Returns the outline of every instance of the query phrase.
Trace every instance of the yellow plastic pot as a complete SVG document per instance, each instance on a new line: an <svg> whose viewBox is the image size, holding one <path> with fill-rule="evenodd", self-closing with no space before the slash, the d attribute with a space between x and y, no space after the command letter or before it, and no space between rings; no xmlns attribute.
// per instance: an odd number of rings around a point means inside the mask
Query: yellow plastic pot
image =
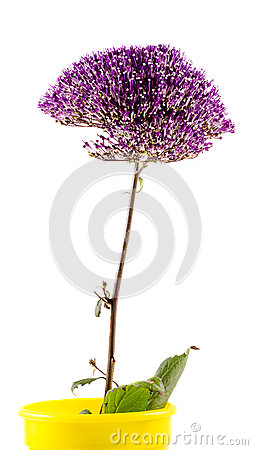
<svg viewBox="0 0 253 450"><path fill-rule="evenodd" d="M19 414L24 418L25 426L25 443L30 450L78 450L137 449L167 449L171 438L171 417L176 411L176 407L168 403L164 409L150 411L119 414L98 414L103 400L99 398L89 398L85 399L77 398L64 400L47 401L29 404L20 409ZM82 409L89 409L93 415L78 414Z"/></svg>

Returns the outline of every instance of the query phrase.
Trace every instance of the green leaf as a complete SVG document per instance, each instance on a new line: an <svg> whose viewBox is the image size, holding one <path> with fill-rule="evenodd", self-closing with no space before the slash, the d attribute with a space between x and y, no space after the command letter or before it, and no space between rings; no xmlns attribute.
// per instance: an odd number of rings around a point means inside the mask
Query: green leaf
<svg viewBox="0 0 253 450"><path fill-rule="evenodd" d="M135 386L142 387L143 387L147 389L151 392L157 392L162 395L166 394L165 393L165 389L162 379L156 376L151 378L146 381L141 381L133 383L130 384Z"/></svg>
<svg viewBox="0 0 253 450"><path fill-rule="evenodd" d="M72 393L74 393L74 390L80 386L83 386L87 384L90 384L95 381L99 379L105 378L103 377L98 377L96 378L87 378L77 381L73 383L71 389Z"/></svg>
<svg viewBox="0 0 253 450"><path fill-rule="evenodd" d="M137 193L141 192L141 191L143 188L143 178L139 177L139 181L140 187L138 191L137 192Z"/></svg>
<svg viewBox="0 0 253 450"><path fill-rule="evenodd" d="M157 371L155 376L160 378L164 385L165 391L164 396L156 392L152 393L151 398L147 406L147 410L158 409L165 407L167 402L177 383L183 372L186 365L189 353L189 348L185 353L181 355L176 355L173 357L168 358L162 362Z"/></svg>
<svg viewBox="0 0 253 450"><path fill-rule="evenodd" d="M127 385L126 387L122 387L116 388L108 392L104 400L103 413L107 414L112 413L123 413L132 412L145 411L150 397L150 393L149 390L143 387L138 387L134 385Z"/></svg>
<svg viewBox="0 0 253 450"><path fill-rule="evenodd" d="M96 317L100 317L101 313L102 307L103 302L102 299L99 299L96 305L95 311L95 315Z"/></svg>
<svg viewBox="0 0 253 450"><path fill-rule="evenodd" d="M85 409L83 410L78 414L93 414L89 411L91 410Z"/></svg>

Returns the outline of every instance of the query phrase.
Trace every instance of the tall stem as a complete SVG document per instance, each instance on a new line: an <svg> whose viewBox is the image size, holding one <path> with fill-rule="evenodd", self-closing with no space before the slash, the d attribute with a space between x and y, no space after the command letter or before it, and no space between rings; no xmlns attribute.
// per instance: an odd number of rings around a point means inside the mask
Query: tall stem
<svg viewBox="0 0 253 450"><path fill-rule="evenodd" d="M129 205L127 222L121 255L120 261L115 282L113 296L111 305L110 328L107 371L106 379L105 394L112 388L114 367L115 363L115 346L116 326L117 310L119 294L127 250L131 228L134 206L135 198L139 176L140 173L139 168L139 163L135 163L135 172L132 187L130 201Z"/></svg>

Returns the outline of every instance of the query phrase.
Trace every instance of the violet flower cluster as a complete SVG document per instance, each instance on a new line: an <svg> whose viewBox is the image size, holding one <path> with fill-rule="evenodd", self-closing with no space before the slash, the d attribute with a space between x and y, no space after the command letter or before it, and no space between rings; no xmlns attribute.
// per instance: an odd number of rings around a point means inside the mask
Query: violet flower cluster
<svg viewBox="0 0 253 450"><path fill-rule="evenodd" d="M180 50L173 48L168 45L149 45L144 47L134 46L109 49L86 55L63 71L57 81L39 101L39 109L54 118L63 125L95 127L102 130L96 141L85 142L84 146L91 156L106 160L153 161L171 162L195 157L212 146L211 139L221 138L222 133L234 131L234 125L227 115L217 87L206 79L205 72L194 67L191 61L187 60Z"/></svg>

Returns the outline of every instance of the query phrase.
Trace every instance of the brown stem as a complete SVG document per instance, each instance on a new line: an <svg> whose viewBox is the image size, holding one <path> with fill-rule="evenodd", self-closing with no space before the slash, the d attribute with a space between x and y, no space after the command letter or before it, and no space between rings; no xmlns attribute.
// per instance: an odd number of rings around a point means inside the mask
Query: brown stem
<svg viewBox="0 0 253 450"><path fill-rule="evenodd" d="M115 365L115 347L116 325L117 309L119 294L123 272L126 255L129 239L131 228L134 205L137 186L140 172L139 167L138 161L135 165L135 172L132 187L130 201L129 205L127 222L121 256L116 279L114 289L111 306L110 329L108 355L107 375L106 377L105 396L112 387L114 367Z"/></svg>

